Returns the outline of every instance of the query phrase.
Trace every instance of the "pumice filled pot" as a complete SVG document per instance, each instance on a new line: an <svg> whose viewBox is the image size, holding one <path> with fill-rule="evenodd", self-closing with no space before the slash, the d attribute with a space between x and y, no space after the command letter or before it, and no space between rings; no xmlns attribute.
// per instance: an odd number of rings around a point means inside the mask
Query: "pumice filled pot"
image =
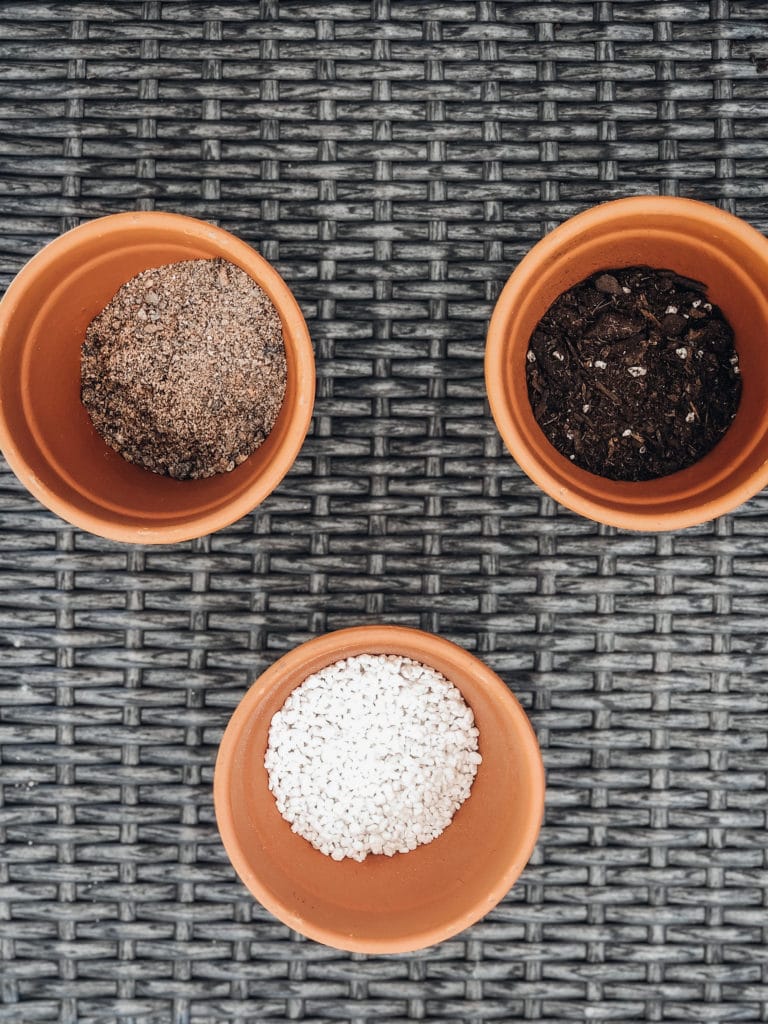
<svg viewBox="0 0 768 1024"><path fill-rule="evenodd" d="M474 656L441 637L401 626L352 627L311 640L278 659L249 689L230 720L219 749L214 778L215 811L223 843L237 873L253 895L285 924L309 937L341 949L371 953L409 952L444 940L479 920L501 900L524 869L535 844L543 814L544 772L536 737L523 709L499 677ZM304 794L312 811L317 800L311 765L304 764L283 793L265 764L268 747L276 738L270 727L278 711L302 729L297 746L302 755L315 744L320 765L333 764L334 744L346 742L347 734L320 743L304 725L298 708L286 703L311 676L323 676L329 667L367 655L403 657L439 673L457 690L472 713L479 753L468 757L477 764L470 791L444 829L424 843L407 843L408 853L376 847L359 861L350 849L341 860L320 841L297 834L278 808L278 800ZM415 709L400 733L407 738L400 780L391 777L392 767L401 763L397 756L389 762L390 779L371 795L378 827L383 835L395 812L392 791L400 789L405 805L415 804L417 792L407 761L419 730L411 730L411 722L428 720ZM341 811L337 793L351 785L340 773L326 784L335 809L329 820L338 833L355 832L368 808L351 815ZM341 724L360 717L363 699L342 677L335 677L332 689L338 700L350 702L347 714L342 707ZM360 773L385 772L380 729L360 751ZM437 742L426 744L437 772L452 744ZM335 712L323 717L336 722Z"/></svg>
<svg viewBox="0 0 768 1024"><path fill-rule="evenodd" d="M174 543L219 530L251 511L275 488L292 464L302 444L311 419L315 387L314 360L308 330L296 300L278 273L246 243L212 224L170 213L139 212L119 214L94 220L62 235L30 260L14 280L0 304L0 446L14 473L38 500L72 524L110 539L140 543ZM279 316L285 352L285 388L279 413L265 441L232 470L199 479L175 479L132 464L103 441L81 400L81 354L88 326L106 308L120 288L141 272L187 261L221 259L241 270L264 291Z"/></svg>
<svg viewBox="0 0 768 1024"><path fill-rule="evenodd" d="M578 215L551 232L528 253L507 282L493 312L486 345L486 382L492 413L508 449L531 479L559 503L598 522L638 530L672 530L704 522L734 509L768 484L768 399L764 384L768 376L768 241L745 222L704 203L667 197L637 197L604 204ZM687 468L642 481L615 480L580 468L548 440L533 413L525 376L531 336L557 297L600 271L642 267L663 269L707 287L701 299L719 308L732 329L741 383L740 403L730 426L714 447ZM673 349L682 356L686 345L673 341ZM644 368L632 367L633 374L641 374Z"/></svg>

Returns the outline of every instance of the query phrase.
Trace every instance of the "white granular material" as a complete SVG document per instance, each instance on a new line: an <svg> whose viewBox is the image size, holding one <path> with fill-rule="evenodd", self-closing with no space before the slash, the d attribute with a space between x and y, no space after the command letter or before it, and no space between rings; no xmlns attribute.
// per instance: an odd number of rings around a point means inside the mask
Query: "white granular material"
<svg viewBox="0 0 768 1024"><path fill-rule="evenodd" d="M310 676L293 691L271 722L265 765L278 810L296 833L336 861L348 857L362 862L369 853L388 855L408 852L439 837L469 794L481 759L473 713L458 690L438 671L408 658L395 655L365 654L342 660Z"/></svg>

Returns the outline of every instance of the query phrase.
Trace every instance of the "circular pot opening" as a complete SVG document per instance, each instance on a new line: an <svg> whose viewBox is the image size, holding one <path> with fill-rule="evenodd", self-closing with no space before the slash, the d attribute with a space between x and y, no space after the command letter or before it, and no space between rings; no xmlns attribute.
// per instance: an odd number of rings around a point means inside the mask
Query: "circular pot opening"
<svg viewBox="0 0 768 1024"><path fill-rule="evenodd" d="M175 542L208 533L239 519L267 496L290 467L304 439L310 421L314 394L314 364L309 333L295 298L275 270L247 244L215 226L178 215L162 213L127 213L94 220L61 236L36 255L18 275L0 305L0 444L15 474L43 504L77 526L112 539L146 543ZM223 257L247 272L267 293L281 316L288 368L285 400L274 429L261 447L232 472L203 480L177 481L130 464L103 442L80 401L80 354L86 328L125 282L144 269L178 261Z"/></svg>
<svg viewBox="0 0 768 1024"><path fill-rule="evenodd" d="M641 197L606 204L570 219L535 246L510 277L498 301L491 320L486 351L486 379L493 415L507 447L525 472L554 499L577 512L606 524L645 530L675 529L703 522L738 506L768 483L768 406L761 383L768 372L768 241L746 223L715 208L689 200ZM534 418L526 390L525 357L533 329L554 300L563 292L600 269L637 265L665 268L707 284L709 300L720 307L733 328L743 381L741 405L730 429L712 451L690 467L659 479L637 483L612 481L575 467L549 443Z"/></svg>
<svg viewBox="0 0 768 1024"><path fill-rule="evenodd" d="M214 788L217 822L229 856L242 881L264 906L292 928L322 942L346 950L375 953L409 951L435 943L457 933L484 915L506 894L526 864L535 843L543 812L544 780L539 746L525 713L500 678L475 657L446 640L413 629L383 626L349 628L305 643L276 662L248 691L227 727L217 759ZM459 689L475 716L482 759L469 797L439 838L406 854L368 856L364 862L331 860L295 834L277 810L264 764L270 721L287 697L308 675L340 659L364 653L401 654L436 668Z"/></svg>

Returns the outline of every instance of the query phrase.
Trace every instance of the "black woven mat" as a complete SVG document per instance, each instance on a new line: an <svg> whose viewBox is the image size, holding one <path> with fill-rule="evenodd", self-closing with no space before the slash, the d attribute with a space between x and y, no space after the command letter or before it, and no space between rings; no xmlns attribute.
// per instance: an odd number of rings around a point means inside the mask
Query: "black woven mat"
<svg viewBox="0 0 768 1024"><path fill-rule="evenodd" d="M761 495L732 517L675 535L633 535L597 527L558 508L524 477L504 451L485 404L482 360L487 319L502 282L541 233L589 205L618 196L657 192L703 198L768 228L768 5L758 2L589 3L264 0L252 3L0 3L1 268L5 283L42 244L82 220L125 209L168 209L215 221L250 242L280 269L300 298L317 349L319 390L313 430L291 474L256 513L208 539L171 548L129 548L74 531L38 506L7 471L0 479L0 729L0 1021L122 1022L409 1021L768 1021L767 860L768 499ZM523 699L537 730L548 770L548 807L540 844L519 885L482 923L441 946L407 957L351 957L293 935L256 904L234 877L216 833L211 796L212 765L223 726L251 680L282 652L315 634L350 624L385 620L441 633L483 656Z"/></svg>

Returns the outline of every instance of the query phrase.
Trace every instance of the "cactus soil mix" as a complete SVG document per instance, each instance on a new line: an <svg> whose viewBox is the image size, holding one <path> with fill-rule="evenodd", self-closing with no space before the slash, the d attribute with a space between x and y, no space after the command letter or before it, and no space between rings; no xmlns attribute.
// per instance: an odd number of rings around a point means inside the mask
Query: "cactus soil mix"
<svg viewBox="0 0 768 1024"><path fill-rule="evenodd" d="M280 315L266 293L239 267L219 258L190 260L147 269L126 282L87 328L81 354L81 398L98 433L127 460L158 474L181 479L203 478L233 470L263 443L275 425L286 391L287 367Z"/></svg>

